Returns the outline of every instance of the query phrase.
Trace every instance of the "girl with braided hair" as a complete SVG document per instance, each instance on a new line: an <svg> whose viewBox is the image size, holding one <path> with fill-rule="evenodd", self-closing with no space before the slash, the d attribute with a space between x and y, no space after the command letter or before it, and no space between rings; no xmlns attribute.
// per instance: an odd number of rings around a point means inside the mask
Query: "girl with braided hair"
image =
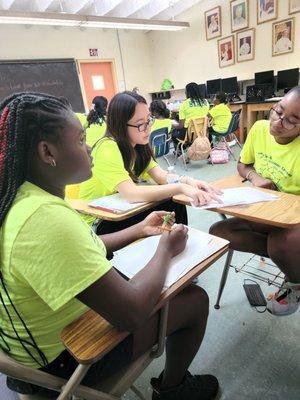
<svg viewBox="0 0 300 400"><path fill-rule="evenodd" d="M114 270L106 257L106 252L112 252L140 238L161 233L159 228L166 213L162 211L152 213L143 221L122 231L98 237L64 199L66 185L78 183L91 177L91 149L86 145L84 130L67 102L60 98L40 93L18 93L4 100L0 105L0 332L0 346L14 359L24 364L67 379L71 376L78 364L64 348L60 340L60 333L65 326L90 308L101 315L118 329L129 332L126 338L101 360L92 366L83 381L85 385L94 386L142 354L157 341L158 314L150 316L162 290L171 259L185 249L187 237L187 228L181 225L163 233L154 257L133 279L127 281ZM204 335L208 313L208 297L200 287L189 285L171 301L167 333L167 348L165 369L159 378L151 380L154 388L153 399L197 399L201 396L206 399L213 399L218 389L217 379L210 375L192 376L187 370L198 350ZM13 390L27 394L47 394L48 398L58 398L56 393L8 377L8 386Z"/></svg>
<svg viewBox="0 0 300 400"><path fill-rule="evenodd" d="M163 128L167 128L169 134L172 128L172 121L170 118L170 112L167 108L166 104L161 100L155 100L153 101L152 101L149 108L152 115L155 119L153 124L151 127L151 132L155 131L155 130Z"/></svg>

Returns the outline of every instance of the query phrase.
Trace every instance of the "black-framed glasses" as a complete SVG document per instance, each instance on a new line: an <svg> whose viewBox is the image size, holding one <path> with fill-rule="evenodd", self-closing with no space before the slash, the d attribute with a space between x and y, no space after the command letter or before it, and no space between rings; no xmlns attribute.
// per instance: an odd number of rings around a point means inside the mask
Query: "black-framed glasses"
<svg viewBox="0 0 300 400"><path fill-rule="evenodd" d="M155 120L156 119L152 116L150 116L147 121L147 122L140 124L137 125L127 124L127 126L137 128L139 132L145 132L148 128L152 126Z"/></svg>
<svg viewBox="0 0 300 400"><path fill-rule="evenodd" d="M273 106L270 110L270 117L275 121L279 121L280 119L282 127L287 130L291 130L297 127L298 125L300 128L300 124L293 123L283 116L282 117L282 113L275 108Z"/></svg>

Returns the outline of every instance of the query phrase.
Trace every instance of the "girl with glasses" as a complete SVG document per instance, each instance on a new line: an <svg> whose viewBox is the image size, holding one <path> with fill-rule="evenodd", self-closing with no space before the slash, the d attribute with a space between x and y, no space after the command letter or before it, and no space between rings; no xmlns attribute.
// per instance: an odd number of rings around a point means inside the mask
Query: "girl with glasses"
<svg viewBox="0 0 300 400"><path fill-rule="evenodd" d="M219 191L206 183L186 176L182 177L175 174L171 174L159 167L154 158L149 145L150 132L153 121L146 102L142 96L132 92L124 92L116 95L110 102L107 115L107 131L105 137L94 146L92 153L93 161L92 178L80 185L80 199L91 200L119 192L122 197L130 202L147 202L164 201L154 208L156 209L174 211L176 215L176 221L187 225L187 215L185 207L175 203L170 199L173 195L183 193L190 197L196 205L205 204L213 198L217 198ZM115 231L133 224L143 219L151 211L147 210L133 217L120 222L102 221L97 228L97 234ZM142 180L147 180L151 178L156 184L150 185L137 185ZM94 222L95 218L88 216L82 217L90 224Z"/></svg>
<svg viewBox="0 0 300 400"><path fill-rule="evenodd" d="M289 91L285 96L270 112L270 119L257 121L250 130L240 156L238 167L239 174L257 187L280 191L300 196L300 87L298 86ZM279 291L269 297L267 306L269 311L275 315L288 315L294 313L298 308L300 300L300 228L285 229L256 223L236 218L231 218L211 226L210 232L215 235L223 237L229 240L232 249L252 253L266 257L270 257L285 275L285 282Z"/></svg>

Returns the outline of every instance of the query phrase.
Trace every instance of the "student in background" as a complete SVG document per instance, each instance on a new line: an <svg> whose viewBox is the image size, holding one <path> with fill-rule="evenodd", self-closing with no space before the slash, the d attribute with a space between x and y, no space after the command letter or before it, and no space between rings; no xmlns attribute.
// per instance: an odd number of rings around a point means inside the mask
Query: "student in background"
<svg viewBox="0 0 300 400"><path fill-rule="evenodd" d="M153 157L149 144L150 128L153 122L145 99L141 96L132 92L122 92L113 97L109 105L107 119L107 132L104 138L97 143L92 152L93 161L92 178L80 185L80 199L91 200L119 192L122 197L130 202L147 202L164 201L155 208L176 212L176 222L187 224L187 215L185 206L175 203L171 199L173 195L182 193L193 199L194 204L205 204L213 198L216 198L219 191L202 181L185 176L181 177L175 174L171 174L159 167ZM97 234L112 232L131 225L143 219L151 211L146 211L135 216L119 222L101 221L97 228ZM157 185L137 185L141 179L146 180L151 178ZM82 217L89 223L93 223L96 219L88 215Z"/></svg>
<svg viewBox="0 0 300 400"><path fill-rule="evenodd" d="M172 121L170 118L170 112L167 107L165 103L161 100L155 100L153 101L152 101L149 108L150 110L151 115L154 117L154 121L151 127L151 132L155 131L155 130L163 128L167 128L168 129L168 133L170 133L172 128Z"/></svg>
<svg viewBox="0 0 300 400"><path fill-rule="evenodd" d="M187 98L180 107L179 112L179 125L178 129L174 129L172 133L172 138L174 143L175 149L178 143L178 139L184 139L186 132L188 126L191 119L202 118L207 116L209 109L209 104L207 100L203 96L198 84L193 82L187 84L185 89Z"/></svg>
<svg viewBox="0 0 300 400"><path fill-rule="evenodd" d="M300 87L298 86L288 92L282 100L271 109L269 121L265 120L257 121L250 130L243 148L238 165L238 173L257 187L271 189L293 194L300 196ZM211 233L229 240L231 248L235 250L252 253L266 257L270 257L278 267L285 275L285 280L280 290L275 294L269 297L267 306L269 311L275 315L290 315L298 309L300 300L300 228L280 228L248 221L237 218L231 218L213 225L210 230Z"/></svg>
<svg viewBox="0 0 300 400"><path fill-rule="evenodd" d="M116 372L151 348L157 342L158 313L150 316L161 294L171 259L183 251L187 240L187 228L181 225L168 232L162 234L156 253L146 266L129 282L119 275L106 258L106 252L112 252L142 237L158 234L164 212L154 212L145 221L116 234L97 237L64 199L65 185L80 182L91 177L91 163L90 148L86 146L84 130L68 103L60 98L37 93L19 93L4 100L0 105L0 167L1 171L0 192L1 301L0 305L1 345L12 358L28 366L68 379L74 371L78 364L64 348L59 335L65 326L91 308L119 330L130 332L129 336L104 357L90 368L82 383L92 387ZM153 400L215 399L218 389L218 380L212 375L191 375L187 369L198 351L205 332L208 313L208 297L204 290L194 285L190 285L179 293L170 302L167 332L166 361L163 373L151 382L154 389ZM37 394L52 399L57 398L57 393L9 377L7 383L11 389L23 393Z"/></svg>
<svg viewBox="0 0 300 400"><path fill-rule="evenodd" d="M212 143L212 134L224 133L227 132L232 116L230 109L227 104L227 96L224 92L220 92L215 96L214 105L209 111L208 115L212 118L210 120L209 135L209 139Z"/></svg>

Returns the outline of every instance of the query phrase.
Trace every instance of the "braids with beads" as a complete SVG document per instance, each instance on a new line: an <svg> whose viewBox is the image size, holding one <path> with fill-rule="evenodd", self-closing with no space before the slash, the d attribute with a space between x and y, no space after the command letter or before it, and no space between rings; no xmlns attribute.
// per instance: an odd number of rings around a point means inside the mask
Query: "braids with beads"
<svg viewBox="0 0 300 400"><path fill-rule="evenodd" d="M66 117L71 110L69 103L64 99L45 94L39 93L24 92L15 94L3 100L0 106L0 227L2 226L4 219L12 204L16 195L18 188L23 184L27 177L28 169L28 164L33 151L38 143L42 140L51 140L55 142L59 140L59 133L64 129Z"/></svg>

